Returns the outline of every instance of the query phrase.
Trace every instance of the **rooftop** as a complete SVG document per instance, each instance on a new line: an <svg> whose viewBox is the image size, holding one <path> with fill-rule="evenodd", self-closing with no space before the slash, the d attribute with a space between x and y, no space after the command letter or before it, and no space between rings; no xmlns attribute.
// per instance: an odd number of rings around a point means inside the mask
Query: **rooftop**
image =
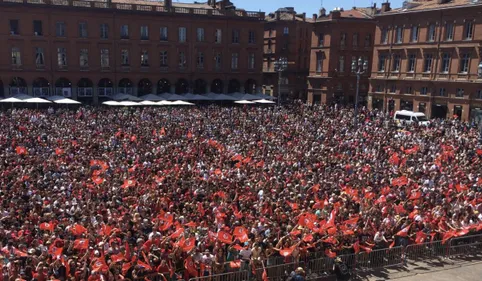
<svg viewBox="0 0 482 281"><path fill-rule="evenodd" d="M451 8L468 7L476 5L482 5L482 0L413 0L411 1L405 1L402 7L393 9L389 11L383 12L378 15L382 15L380 16L386 15L403 13L418 12Z"/></svg>
<svg viewBox="0 0 482 281"><path fill-rule="evenodd" d="M269 13L265 18L266 22L285 21L292 21L307 22L311 21L311 19L307 19L305 13L301 14L297 14L293 7L285 7L283 8L279 8L276 12L272 13Z"/></svg>
<svg viewBox="0 0 482 281"><path fill-rule="evenodd" d="M375 5L371 7L354 7L349 10L345 10L342 8L337 8L330 12L331 13L326 13L324 9L321 9L319 13L316 18L316 22L330 21L336 19L372 19L375 14L379 11L377 9Z"/></svg>

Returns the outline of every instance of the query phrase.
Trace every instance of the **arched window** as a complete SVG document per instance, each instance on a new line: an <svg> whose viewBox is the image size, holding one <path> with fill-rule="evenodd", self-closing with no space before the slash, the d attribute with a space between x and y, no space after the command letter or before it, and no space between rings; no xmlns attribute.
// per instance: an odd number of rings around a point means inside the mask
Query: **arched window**
<svg viewBox="0 0 482 281"><path fill-rule="evenodd" d="M143 79L141 79L138 84L138 95L142 96L143 95L151 94L152 92L152 82L149 80L145 78Z"/></svg>
<svg viewBox="0 0 482 281"><path fill-rule="evenodd" d="M205 80L201 79L196 79L194 83L194 94L206 94L206 90L207 84Z"/></svg>
<svg viewBox="0 0 482 281"><path fill-rule="evenodd" d="M165 79L161 79L158 81L157 90L157 94L170 93L171 91L171 85L169 81L170 80Z"/></svg>
<svg viewBox="0 0 482 281"><path fill-rule="evenodd" d="M14 77L11 82L9 86L10 86L10 93L12 96L20 94L27 94L27 85L26 81L22 78L18 77Z"/></svg>
<svg viewBox="0 0 482 281"><path fill-rule="evenodd" d="M55 95L57 95L67 97L71 97L71 90L72 84L69 79L63 78L59 78L55 83Z"/></svg>
<svg viewBox="0 0 482 281"><path fill-rule="evenodd" d="M228 93L235 93L240 92L241 86L240 82L236 79L233 79L229 81L228 88Z"/></svg>
<svg viewBox="0 0 482 281"><path fill-rule="evenodd" d="M187 80L182 78L176 82L176 89L175 93L178 94L183 94L188 93L189 89L189 84Z"/></svg>
<svg viewBox="0 0 482 281"><path fill-rule="evenodd" d="M113 84L113 83L110 79L106 78L104 78L100 80L98 84L98 96L101 97L112 96L114 91Z"/></svg>
<svg viewBox="0 0 482 281"><path fill-rule="evenodd" d="M50 92L50 84L47 79L40 77L33 81L33 96L36 97L42 97L49 96Z"/></svg>
<svg viewBox="0 0 482 281"><path fill-rule="evenodd" d="M252 79L248 79L245 84L245 93L250 94L255 94L256 92L256 85L257 87L256 81Z"/></svg>
<svg viewBox="0 0 482 281"><path fill-rule="evenodd" d="M123 94L132 94L133 92L132 85L133 85L132 81L126 78L119 80L118 93Z"/></svg>
<svg viewBox="0 0 482 281"><path fill-rule="evenodd" d="M223 81L219 79L216 79L212 81L211 86L211 91L212 93L221 94L224 92L224 85Z"/></svg>
<svg viewBox="0 0 482 281"><path fill-rule="evenodd" d="M93 83L90 79L86 78L81 78L83 79L80 79L77 85L77 93L78 97L92 97L93 95Z"/></svg>

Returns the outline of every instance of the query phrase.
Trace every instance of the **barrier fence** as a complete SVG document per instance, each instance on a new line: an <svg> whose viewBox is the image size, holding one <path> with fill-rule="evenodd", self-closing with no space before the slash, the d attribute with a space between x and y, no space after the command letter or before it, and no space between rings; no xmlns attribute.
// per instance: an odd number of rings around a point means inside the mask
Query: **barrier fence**
<svg viewBox="0 0 482 281"><path fill-rule="evenodd" d="M362 252L355 254L340 255L338 256L347 266L353 273L375 269L404 266L411 262L438 259L449 259L464 256L474 256L482 253L482 234L463 237L453 238L445 243L441 241L437 241L419 244L374 250L370 252ZM318 253L312 253L314 254L297 260L276 259L272 259L268 261L264 261L265 267L260 264L255 267L249 266L242 267L237 271L214 275L192 278L188 281L263 281L262 277L265 270L270 281L285 281L296 268L301 267L306 271L307 277L306 279L312 281L331 280L330 274L332 274L335 259L327 257L319 257ZM166 279L172 281L177 279Z"/></svg>

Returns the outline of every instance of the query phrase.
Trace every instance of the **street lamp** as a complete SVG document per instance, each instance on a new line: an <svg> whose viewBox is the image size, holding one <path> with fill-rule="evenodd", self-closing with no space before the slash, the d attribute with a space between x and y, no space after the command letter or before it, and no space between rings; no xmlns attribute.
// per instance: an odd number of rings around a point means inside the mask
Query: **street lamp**
<svg viewBox="0 0 482 281"><path fill-rule="evenodd" d="M281 80L282 72L286 70L288 67L288 59L285 57L281 57L274 63L275 71L279 72L278 73L278 106L280 106L281 102Z"/></svg>
<svg viewBox="0 0 482 281"><path fill-rule="evenodd" d="M358 113L359 93L359 88L360 76L365 73L368 69L368 60L363 61L361 57L357 60L359 61L354 60L352 61L351 70L355 73L357 77L356 92L355 104L354 121L354 125L356 128L358 121Z"/></svg>

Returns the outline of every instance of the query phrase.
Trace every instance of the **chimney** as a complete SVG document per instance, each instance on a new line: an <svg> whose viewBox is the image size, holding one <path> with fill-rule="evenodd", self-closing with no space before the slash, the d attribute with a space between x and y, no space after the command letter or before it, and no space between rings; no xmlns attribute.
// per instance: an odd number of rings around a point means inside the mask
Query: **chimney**
<svg viewBox="0 0 482 281"><path fill-rule="evenodd" d="M390 3L388 2L384 2L383 4L382 2L381 11L382 13L387 12L391 10L390 5Z"/></svg>
<svg viewBox="0 0 482 281"><path fill-rule="evenodd" d="M312 18L314 22L315 21L316 21L318 17L318 15L317 14L313 14Z"/></svg>
<svg viewBox="0 0 482 281"><path fill-rule="evenodd" d="M321 8L319 11L319 17L323 17L326 16L326 9L325 8Z"/></svg>
<svg viewBox="0 0 482 281"><path fill-rule="evenodd" d="M164 6L166 9L170 9L172 6L172 0L164 0Z"/></svg>
<svg viewBox="0 0 482 281"><path fill-rule="evenodd" d="M276 20L278 20L279 22L280 18L280 13L278 10L276 13Z"/></svg>
<svg viewBox="0 0 482 281"><path fill-rule="evenodd" d="M341 16L341 10L340 12L339 8L336 9L330 12L330 18L333 19L339 19Z"/></svg>
<svg viewBox="0 0 482 281"><path fill-rule="evenodd" d="M216 8L216 0L208 0L208 5L214 8Z"/></svg>
<svg viewBox="0 0 482 281"><path fill-rule="evenodd" d="M305 12L302 14L303 16L302 15L303 21L306 21L306 13Z"/></svg>

